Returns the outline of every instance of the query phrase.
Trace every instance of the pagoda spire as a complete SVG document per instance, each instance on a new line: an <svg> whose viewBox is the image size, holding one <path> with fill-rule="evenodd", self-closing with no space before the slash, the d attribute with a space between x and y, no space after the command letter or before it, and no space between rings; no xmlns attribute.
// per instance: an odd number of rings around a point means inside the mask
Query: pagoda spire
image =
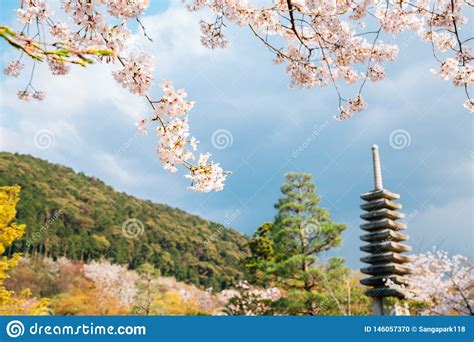
<svg viewBox="0 0 474 342"><path fill-rule="evenodd" d="M361 240L368 243L359 249L370 254L360 259L361 261L370 265L361 269L362 273L370 275L370 277L361 280L361 284L370 287L365 293L373 299L374 315L384 315L384 297L404 297L401 293L386 286L387 278L398 284L406 284L407 280L404 276L412 271L405 264L411 260L408 256L401 253L410 251L411 247L400 242L408 240L409 236L400 232L406 228L406 224L397 220L405 218L404 214L397 212L402 206L394 201L401 197L383 188L381 167L378 146L373 144L372 149L374 184L374 190L361 195L362 199L366 202L360 206L366 212L359 217L368 222L361 224L360 228L368 233L360 236Z"/></svg>
<svg viewBox="0 0 474 342"><path fill-rule="evenodd" d="M383 182L381 169L381 165L379 155L379 151L378 147L375 143L372 147L373 164L374 180L375 190L379 190L383 189Z"/></svg>

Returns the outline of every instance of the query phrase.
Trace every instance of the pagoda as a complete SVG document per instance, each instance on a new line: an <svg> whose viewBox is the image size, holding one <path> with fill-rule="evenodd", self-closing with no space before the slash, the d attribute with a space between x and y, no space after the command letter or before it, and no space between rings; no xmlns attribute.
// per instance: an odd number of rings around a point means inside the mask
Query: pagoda
<svg viewBox="0 0 474 342"><path fill-rule="evenodd" d="M398 211L402 206L394 201L401 197L383 188L380 159L377 145L373 145L372 150L373 158L374 190L361 195L361 198L366 202L360 206L366 212L359 217L368 222L364 223L359 227L366 233L359 238L367 243L359 249L370 254L360 259L369 266L361 269L361 272L371 276L361 280L361 284L372 287L366 291L366 295L373 298L373 307L374 315L384 315L384 297L390 297L404 298L401 293L393 289L388 288L385 284L387 278L398 284L406 284L407 280L404 276L410 273L410 268L405 263L411 261L410 257L401 253L410 251L411 247L400 242L408 240L409 236L400 232L406 228L406 224L399 221L406 216Z"/></svg>

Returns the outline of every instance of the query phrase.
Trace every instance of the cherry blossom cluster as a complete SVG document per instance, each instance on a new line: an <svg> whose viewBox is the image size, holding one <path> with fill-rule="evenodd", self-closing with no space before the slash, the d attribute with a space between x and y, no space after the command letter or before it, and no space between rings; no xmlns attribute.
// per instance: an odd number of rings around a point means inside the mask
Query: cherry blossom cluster
<svg viewBox="0 0 474 342"><path fill-rule="evenodd" d="M196 160L194 153L197 149L199 141L194 137L190 136L188 115L193 107L194 103L186 100L187 94L184 89L180 89L176 90L170 82L166 81L161 84L164 95L159 101L152 101L154 109L154 116L150 118L140 120L137 124L139 132L147 133L147 124L152 121L161 123L156 130L159 139L159 143L157 148L157 152L165 170L174 173L177 171L177 165L183 165L190 171L185 177L191 180L190 189L200 192L218 191L223 189L226 174L218 164L213 162L209 162L210 154L208 153L200 155L197 161L197 165L192 163Z"/></svg>
<svg viewBox="0 0 474 342"><path fill-rule="evenodd" d="M107 4L109 13L113 16L119 18L135 18L141 15L147 8L149 4L149 0L103 0L103 3Z"/></svg>
<svg viewBox="0 0 474 342"><path fill-rule="evenodd" d="M132 34L127 25L128 19L136 19L147 36L139 18L149 6L149 0L61 0L61 8L69 17L69 21L55 20L54 13L49 9L47 0L20 0L21 5L17 12L18 19L24 26L23 30L19 33L5 26L0 26L0 36L13 46L20 49L19 59L9 63L4 69L5 74L17 78L25 67L20 61L25 54L33 59L30 80L25 89L17 92L18 99L28 101L32 99L43 100L46 94L36 89L32 84L36 63L46 61L51 74L59 76L68 74L73 63L84 66L93 62L104 63L113 63L120 66L111 73L115 80L124 88L130 92L144 97L153 111L152 118L141 120L138 124L139 131L146 132L148 122L158 123L156 130L159 141L157 151L164 168L171 173L176 172L178 164L184 166L190 172L185 177L191 180L190 189L201 192L205 192L222 190L226 174L219 164L209 161L210 153L200 154L198 158L193 155L197 148L197 139L190 136L188 115L194 103L186 100L187 94L183 89L177 90L168 82L163 83L162 88L164 96L155 102L149 95L153 85L155 62L153 57L144 52L139 54L127 53L127 43ZM217 35L220 31L219 24L208 28L208 35ZM219 47L225 47L223 38L220 39Z"/></svg>
<svg viewBox="0 0 474 342"><path fill-rule="evenodd" d="M275 313L271 305L282 297L281 291L277 288L273 288L261 289L250 286L247 281L241 281L236 285L235 289L227 290L222 291L222 296L227 302L225 308L225 312L229 315L243 315L247 316L266 315L271 315Z"/></svg>
<svg viewBox="0 0 474 342"><path fill-rule="evenodd" d="M40 101L41 101L45 98L45 94L44 92L35 90L33 93L31 93L25 90L19 90L17 94L18 98L25 101L31 101L29 100L34 99Z"/></svg>
<svg viewBox="0 0 474 342"><path fill-rule="evenodd" d="M360 112L364 110L367 106L367 105L362 96L362 95L358 94L355 98L347 100L348 106L346 107L340 107L340 115L334 118L339 121L343 121L348 119L352 117L353 113Z"/></svg>
<svg viewBox="0 0 474 342"><path fill-rule="evenodd" d="M8 63L8 64L4 69L5 76L6 75L14 77L18 77L19 76L21 71L24 67L24 65L18 61L12 61Z"/></svg>
<svg viewBox="0 0 474 342"><path fill-rule="evenodd" d="M218 163L208 162L208 161L211 156L210 152L205 154L200 154L197 166L192 166L190 169L190 174L184 176L192 181L190 189L200 192L209 192L213 190L218 191L222 190L224 186L224 182L226 178L227 173L223 171L222 167L220 167Z"/></svg>
<svg viewBox="0 0 474 342"><path fill-rule="evenodd" d="M420 314L425 315L450 315L455 314L470 315L474 315L474 308L472 305L474 301L474 281L473 262L464 256L458 255L450 257L445 251L435 251L414 256L413 261L410 266L414 270L413 274L408 276L409 285L397 284L390 280L387 280L387 285L391 288L401 292L407 299L419 302L423 302L428 307Z"/></svg>
<svg viewBox="0 0 474 342"><path fill-rule="evenodd" d="M361 93L367 81L378 82L386 77L384 63L396 61L399 49L396 44L382 41L394 41L397 35L405 31L411 31L423 41L432 45L435 59L440 66L439 76L444 79L451 79L455 86L464 87L467 99L464 106L473 112L474 104L469 95L468 88L472 83L472 50L468 45L474 41L471 30L461 28L467 25L468 19L464 14L465 9L473 5L471 0L398 0L391 2L368 0L331 1L323 0L275 0L261 4L257 1L235 0L183 0L190 11L195 11L208 7L215 15L216 19L214 24L203 22L201 25L203 45L211 48L225 47L227 42L222 31L225 26L225 20L232 22L239 26L247 26L254 34L275 56L274 63L286 63L286 70L291 79L291 86L312 88L333 85L337 93L340 112L336 119L345 120L366 107L366 103L362 100ZM347 98L340 92L343 83L356 85L357 95ZM471 35L463 38L461 33Z"/></svg>
<svg viewBox="0 0 474 342"><path fill-rule="evenodd" d="M121 304L129 306L133 304L137 291L135 284L137 280L137 276L135 272L129 271L126 266L112 264L108 261L92 261L91 263L82 265L85 277L93 281L98 288L105 293L118 299Z"/></svg>
<svg viewBox="0 0 474 342"><path fill-rule="evenodd" d="M40 22L44 21L50 17L55 13L49 10L45 2L41 0L30 0L22 2L22 8L17 9L18 20L22 23L26 24L30 24L34 23L38 21Z"/></svg>
<svg viewBox="0 0 474 342"><path fill-rule="evenodd" d="M214 49L218 47L221 48L225 48L228 43L227 39L223 36L220 23L218 22L211 24L205 22L204 20L200 22L202 36L201 37L201 42L205 47L209 48Z"/></svg>
<svg viewBox="0 0 474 342"><path fill-rule="evenodd" d="M16 40L7 40L11 45L20 48L21 54L17 62L26 54L33 59L31 80L37 62L46 60L52 75L65 75L69 73L71 64L79 64L84 66L93 62L113 62L120 61L124 69L114 72L114 78L133 93L144 94L150 89L153 76L154 64L151 57L144 54L137 56L123 56L127 47L126 43L132 34L127 26L127 19L138 19L148 6L149 0L61 0L61 9L70 17L68 22L55 20L54 13L49 9L47 0L20 0L20 7L17 11L18 20L25 25L22 31L15 36ZM24 95L34 88L30 82L24 91L18 93L19 98L25 100L30 97ZM4 73L14 76L18 76L20 68L6 68ZM70 56L80 57L73 60ZM31 52L31 47L37 49ZM45 47L39 51L40 47Z"/></svg>
<svg viewBox="0 0 474 342"><path fill-rule="evenodd" d="M154 61L152 57L145 53L140 53L139 57L131 54L129 58L125 61L122 69L118 71L114 71L113 75L116 81L133 93L140 95L146 95L152 86L154 66Z"/></svg>

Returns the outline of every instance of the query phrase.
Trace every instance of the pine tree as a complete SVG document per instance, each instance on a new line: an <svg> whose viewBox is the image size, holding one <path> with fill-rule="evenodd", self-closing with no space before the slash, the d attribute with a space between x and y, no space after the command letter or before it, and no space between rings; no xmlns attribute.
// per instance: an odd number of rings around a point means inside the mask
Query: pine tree
<svg viewBox="0 0 474 342"><path fill-rule="evenodd" d="M149 263L143 263L137 270L140 277L136 284L138 292L137 293L135 306L133 310L134 314L146 316L151 315L152 305L160 289L160 285L157 283L157 279L160 275L160 272L153 265Z"/></svg>
<svg viewBox="0 0 474 342"><path fill-rule="evenodd" d="M286 305L291 313L298 314L316 314L318 297L313 291L316 285L317 274L316 263L316 256L321 253L339 245L342 241L341 234L347 227L343 224L334 223L326 209L318 207L321 198L316 194L316 188L312 180L312 175L304 173L287 173L285 184L280 188L283 195L275 206L278 212L273 223L263 237L259 231L250 244L252 252L254 274L263 269L266 276L258 278L266 285L270 284L281 286L289 290ZM262 255L256 255L254 246L259 246L259 253L262 249L262 242L266 247L268 238L271 240L271 257L267 256L262 259Z"/></svg>
<svg viewBox="0 0 474 342"><path fill-rule="evenodd" d="M274 262L275 258L275 254L273 248L273 242L271 238L271 229L272 223L268 222L263 224L257 229L249 243L249 247L251 254L246 260L245 265L249 274L249 280L253 283L264 285L269 282L268 276L265 272L265 270L268 266L268 264Z"/></svg>

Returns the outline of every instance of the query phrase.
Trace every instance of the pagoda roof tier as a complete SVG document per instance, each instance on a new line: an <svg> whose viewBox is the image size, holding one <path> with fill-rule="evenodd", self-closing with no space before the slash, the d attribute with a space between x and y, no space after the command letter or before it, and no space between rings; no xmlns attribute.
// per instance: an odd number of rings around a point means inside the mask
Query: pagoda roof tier
<svg viewBox="0 0 474 342"><path fill-rule="evenodd" d="M376 275L384 275L387 277L393 275L403 275L411 273L411 269L410 267L394 263L389 263L391 264L375 265L374 265L367 267L361 269L361 272L365 274Z"/></svg>
<svg viewBox="0 0 474 342"><path fill-rule="evenodd" d="M400 198L400 195L391 192L385 189L382 189L378 190L374 190L367 193L361 195L360 197L365 200L370 201L380 199L387 199L391 200Z"/></svg>
<svg viewBox="0 0 474 342"><path fill-rule="evenodd" d="M393 275L389 276L381 275L383 276L376 276L368 278L362 279L360 283L367 286L381 287L385 286L387 279L389 279L393 282L397 284L404 284L404 285L408 284L408 279L402 276L397 275Z"/></svg>
<svg viewBox="0 0 474 342"><path fill-rule="evenodd" d="M370 221L378 220L386 218L394 220L401 219L405 218L405 214L396 212L389 209L378 209L380 210L371 211L361 215L360 217L365 220Z"/></svg>
<svg viewBox="0 0 474 342"><path fill-rule="evenodd" d="M360 225L361 230L371 231L375 231L385 229L401 230L407 228L406 224L400 222L396 222L390 219L381 219L383 220L373 221Z"/></svg>
<svg viewBox="0 0 474 342"><path fill-rule="evenodd" d="M410 256L404 255L398 253L390 252L386 252L388 253L383 253L370 255L363 257L360 260L365 263L372 264L400 263L399 264L412 261L412 258Z"/></svg>
<svg viewBox="0 0 474 342"><path fill-rule="evenodd" d="M404 297L402 293L398 292L397 290L391 289L387 287L379 287L377 288L373 288L365 291L365 294L370 297L397 297L402 298Z"/></svg>
<svg viewBox="0 0 474 342"><path fill-rule="evenodd" d="M360 250L366 252L374 254L374 253L379 254L377 253L390 252L406 252L411 251L411 246L406 245L399 243L391 241L386 241L382 242L376 243L371 243L367 245L360 247Z"/></svg>
<svg viewBox="0 0 474 342"><path fill-rule="evenodd" d="M394 230L389 229L385 229L383 230L382 230L360 236L360 239L367 242L388 241L404 241L408 240L409 236L405 234L400 233Z"/></svg>
<svg viewBox="0 0 474 342"><path fill-rule="evenodd" d="M385 209L398 210L402 208L402 205L400 204L384 198L380 198L382 199L377 199L363 204L359 207L364 210L369 211L381 209Z"/></svg>

